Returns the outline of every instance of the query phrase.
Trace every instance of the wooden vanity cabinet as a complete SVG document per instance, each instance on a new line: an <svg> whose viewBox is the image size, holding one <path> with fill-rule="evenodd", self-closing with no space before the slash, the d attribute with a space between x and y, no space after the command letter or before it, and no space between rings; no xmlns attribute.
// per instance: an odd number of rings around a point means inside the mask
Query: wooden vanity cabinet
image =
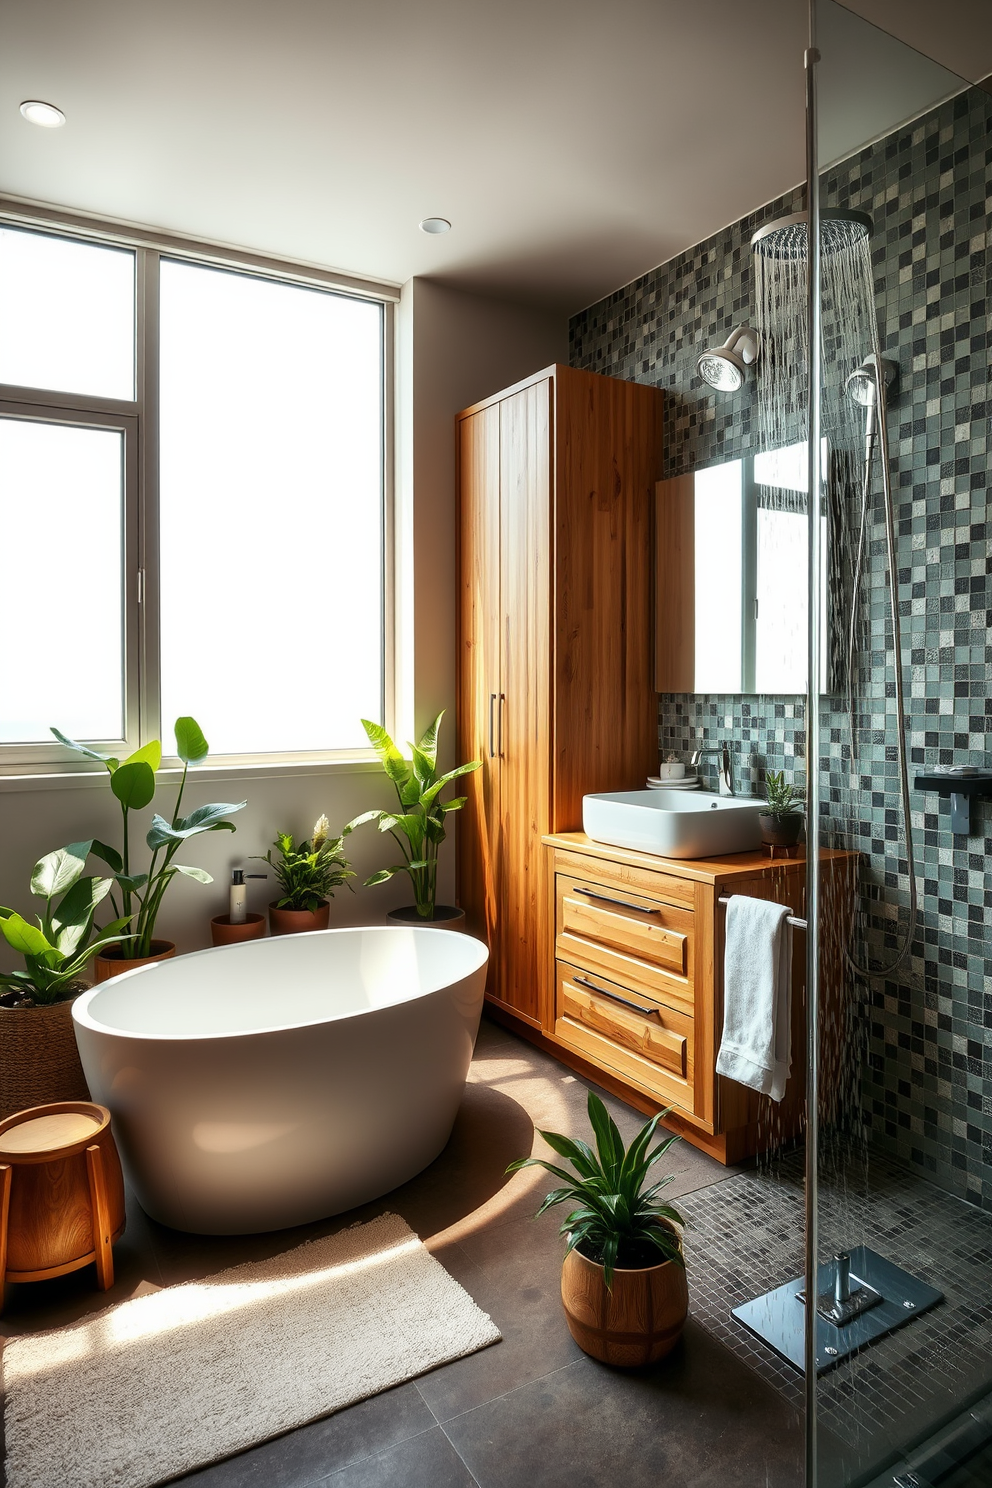
<svg viewBox="0 0 992 1488"><path fill-rule="evenodd" d="M657 705L653 674L653 492L662 471L662 393L657 389L555 365L461 413L457 420L458 500L458 758L482 760L482 768L460 782L468 801L458 816L458 896L470 929L491 947L487 997L530 1029L551 1032L555 1018L549 868L543 835L580 827L583 792L641 787L658 762Z"/></svg>
<svg viewBox="0 0 992 1488"><path fill-rule="evenodd" d="M723 1162L734 1162L797 1135L803 1121L805 1050L805 934L799 929L793 935L792 1076L780 1105L714 1073L723 1022L723 969L725 907L720 900L736 892L785 904L800 918L805 914L805 861L800 858L770 862L761 851L700 860L669 860L597 844L580 832L547 836L553 878L555 982L554 1022L547 1048L645 1111L672 1108L666 1123ZM821 862L825 894L844 893L853 856L840 852L823 852Z"/></svg>

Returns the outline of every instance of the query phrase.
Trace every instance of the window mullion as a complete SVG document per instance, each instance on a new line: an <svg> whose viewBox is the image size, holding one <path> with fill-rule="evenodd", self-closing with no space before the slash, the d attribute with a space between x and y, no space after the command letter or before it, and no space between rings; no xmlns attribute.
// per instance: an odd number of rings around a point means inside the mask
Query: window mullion
<svg viewBox="0 0 992 1488"><path fill-rule="evenodd" d="M137 333L138 401L141 412L141 465L138 512L139 562L142 573L142 600L139 617L140 652L139 735L142 744L161 736L159 506L160 481L159 356L160 340L159 253L147 248L138 252L140 293Z"/></svg>

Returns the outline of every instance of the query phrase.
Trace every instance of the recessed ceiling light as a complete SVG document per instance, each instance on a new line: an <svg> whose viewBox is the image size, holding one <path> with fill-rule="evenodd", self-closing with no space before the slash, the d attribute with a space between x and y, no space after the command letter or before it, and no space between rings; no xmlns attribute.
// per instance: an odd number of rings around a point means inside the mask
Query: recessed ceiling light
<svg viewBox="0 0 992 1488"><path fill-rule="evenodd" d="M63 126L66 122L66 116L60 109L53 105L39 100L26 100L20 104L20 112L27 121L38 126L51 129Z"/></svg>
<svg viewBox="0 0 992 1488"><path fill-rule="evenodd" d="M441 217L427 217L419 223L420 230L428 234L442 234L448 232L451 228L451 222Z"/></svg>

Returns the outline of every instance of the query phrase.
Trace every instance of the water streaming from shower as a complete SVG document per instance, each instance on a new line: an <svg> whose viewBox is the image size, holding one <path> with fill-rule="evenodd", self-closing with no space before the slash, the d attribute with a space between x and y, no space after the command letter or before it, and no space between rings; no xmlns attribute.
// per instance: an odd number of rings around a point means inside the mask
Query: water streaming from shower
<svg viewBox="0 0 992 1488"><path fill-rule="evenodd" d="M896 879L908 889L908 914L900 935L898 907L885 898L885 883L866 886L876 923L859 907L855 928L861 949L843 948L848 963L862 978L890 975L911 953L917 918L917 891L910 806L895 528L886 424L885 384L876 377L882 362L875 309L868 216L853 211L824 212L821 237L822 373L822 429L826 450L822 516L826 537L826 595L824 675L828 693L845 687L848 717L847 782L830 779L830 833L838 846L862 847L865 830L863 781L871 794L886 793L888 781L876 775L863 750L875 740L869 700L881 693L887 700L887 735L894 735L904 859ZM770 450L808 435L807 240L804 214L767 225L753 239L757 328L762 342L757 405L760 447ZM879 524L874 497L878 474L883 498ZM868 947L881 938L884 954L871 960ZM885 571L872 570L872 557L884 551ZM880 587L887 591L887 606L878 605Z"/></svg>

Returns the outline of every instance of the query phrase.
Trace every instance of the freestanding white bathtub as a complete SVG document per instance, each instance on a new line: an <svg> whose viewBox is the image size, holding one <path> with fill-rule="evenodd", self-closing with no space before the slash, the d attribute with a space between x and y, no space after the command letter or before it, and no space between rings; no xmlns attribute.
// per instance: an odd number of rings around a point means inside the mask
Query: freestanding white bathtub
<svg viewBox="0 0 992 1488"><path fill-rule="evenodd" d="M77 1042L92 1098L110 1108L122 1157L142 1207L156 1220L182 1230L208 1234L250 1233L288 1227L348 1210L405 1182L435 1159L448 1140L464 1087L480 1019L488 955L485 945L466 935L425 926L326 930L205 950L124 973L78 998L73 1009Z"/></svg>

